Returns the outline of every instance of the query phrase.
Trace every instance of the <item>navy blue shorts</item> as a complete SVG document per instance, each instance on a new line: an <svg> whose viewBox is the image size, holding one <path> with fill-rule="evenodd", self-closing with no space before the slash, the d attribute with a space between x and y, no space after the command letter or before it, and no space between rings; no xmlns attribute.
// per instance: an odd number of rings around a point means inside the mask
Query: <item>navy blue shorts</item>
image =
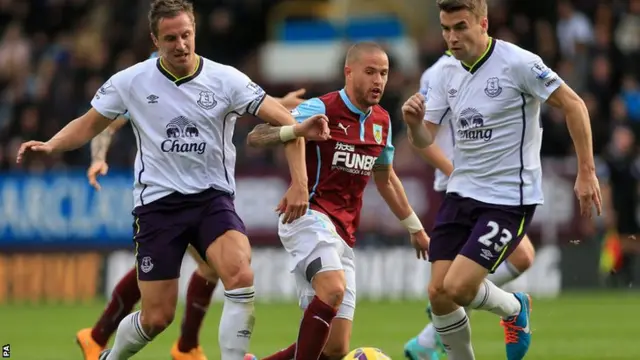
<svg viewBox="0 0 640 360"><path fill-rule="evenodd" d="M133 211L134 219L134 241L136 248L136 267L138 271L138 279L144 281L165 280L179 278L181 266L184 254L189 244L193 245L203 259L207 259L206 250L215 240L229 230L234 230L246 234L245 225L236 213L232 196L227 193L212 189L196 194L185 195L178 193L174 193L146 205L136 207Z"/></svg>
<svg viewBox="0 0 640 360"><path fill-rule="evenodd" d="M429 260L432 262L442 260L452 260L458 255L462 255L474 261L492 272L507 258L518 245L526 233L534 214L536 205L511 206L488 204L469 198L465 198L453 193L447 193L438 211L434 228L430 235Z"/></svg>

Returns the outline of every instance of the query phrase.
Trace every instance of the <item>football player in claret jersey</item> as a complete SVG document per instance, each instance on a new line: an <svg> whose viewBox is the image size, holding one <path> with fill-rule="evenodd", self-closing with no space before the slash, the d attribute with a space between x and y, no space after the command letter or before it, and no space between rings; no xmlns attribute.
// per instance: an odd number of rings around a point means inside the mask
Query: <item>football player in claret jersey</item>
<svg viewBox="0 0 640 360"><path fill-rule="evenodd" d="M446 189L449 176L453 170L452 160L455 143L455 135L453 127L451 114L449 112L440 124L440 128L434 140L434 144L423 149L418 149L419 155L435 168L434 189L442 201L446 194ZM531 266L534 258L535 250L529 238L525 235L510 256L491 273L486 278L497 286L501 286L517 278ZM437 360L441 354L445 351L432 323L429 323L419 335L411 339L405 346L405 356L411 360ZM438 75L433 72L445 61L456 61L448 50L440 59L424 72L420 80L420 93L425 97L429 88L430 79ZM431 307L427 305L427 313L430 319L432 318ZM467 314L472 309L466 308Z"/></svg>
<svg viewBox="0 0 640 360"><path fill-rule="evenodd" d="M187 288L185 310L181 326L179 339L174 344L171 349L171 356L173 360L207 360L203 350L199 343L199 332L218 280L215 270L204 261L193 247L189 246L188 251L199 267L192 274ZM99 355L123 318L130 313L140 298L140 292L137 282L136 268L134 267L121 278L114 288L111 299L93 328L81 329L76 335L76 339L83 353L85 360L98 360ZM108 149L114 134L128 122L130 116L126 113L111 123L109 127L91 140L91 153L92 161L87 173L89 182L98 192L101 188L96 177L108 173L108 166L106 160ZM303 100L300 96L304 95L305 89L300 89L286 95L282 98L275 98L286 108L291 109L300 104ZM157 52L153 52L151 58L157 57Z"/></svg>
<svg viewBox="0 0 640 360"><path fill-rule="evenodd" d="M344 89L305 101L292 112L298 121L320 113L328 118L331 139L321 142L307 141L308 190L310 194L310 212L290 224L279 222L278 234L285 249L290 255L290 269L294 274L300 297L299 302L304 311L296 343L262 360L291 360L342 359L349 351L349 343L356 303L356 279L353 248L362 205L364 189L372 176L381 195L393 213L407 229L418 256L426 259L425 249L428 245L428 238L418 218L408 203L402 184L392 168L394 149L391 140L391 120L388 113L378 104L384 92L389 69L388 57L383 49L375 43L366 42L353 45L347 53L344 70L346 81ZM255 147L282 143L280 134L287 132L286 128L278 128L267 125L259 125L249 134L248 142ZM246 359L257 359L252 355L247 355Z"/></svg>
<svg viewBox="0 0 640 360"><path fill-rule="evenodd" d="M129 112L138 148L135 165L133 225L139 288L141 295L141 310L126 316L119 324L113 348L105 350L100 356L100 360L128 359L137 353L172 322L177 301L179 272L183 256L189 244L214 267L225 288L225 301L219 327L219 341L222 360L241 360L248 349L255 321L253 275L250 265L251 250L244 225L234 209L235 181L234 177L235 149L231 141L236 119L246 113L253 114L274 125L287 125L296 123L290 112L238 70L203 58L194 53L195 33L193 6L185 0L154 0L151 5L149 19L152 39L158 48L160 57L139 63L115 74L98 90L87 113L72 121L47 142L31 141L21 144L16 161L21 162L26 152L33 151L46 153L68 151L80 147L101 132L119 115ZM304 155L304 140L294 137L285 147L293 184L285 195L285 221L290 222L305 214L308 206L306 165Z"/></svg>
<svg viewBox="0 0 640 360"><path fill-rule="evenodd" d="M542 133L539 120L541 103L545 102L564 111L577 155L579 165L575 188L583 216L591 216L594 204L600 214L600 192L595 170L589 117L584 102L538 56L509 43L488 37L487 0L437 0L443 36L455 60L443 62L433 70L440 75L430 80L426 104L424 96L417 93L403 104L403 117L408 126L409 139L418 149L431 145L441 123L450 112L455 136L454 167L447 185L447 194L438 212L431 236L429 255L432 266L429 296L433 312L433 323L450 357L459 360L474 359L468 318L462 307L489 311L500 316L505 330L507 360L523 359L531 344L530 297L523 293L507 293L485 278L517 248L529 225L536 207L543 202L540 150Z"/></svg>

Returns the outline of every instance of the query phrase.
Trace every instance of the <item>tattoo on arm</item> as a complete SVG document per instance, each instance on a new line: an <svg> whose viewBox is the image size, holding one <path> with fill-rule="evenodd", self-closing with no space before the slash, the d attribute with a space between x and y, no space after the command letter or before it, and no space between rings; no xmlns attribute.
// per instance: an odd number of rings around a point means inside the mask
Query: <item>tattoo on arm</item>
<svg viewBox="0 0 640 360"><path fill-rule="evenodd" d="M272 126L268 124L259 124L248 134L247 138L247 142L249 146L256 147L271 147L282 143L280 136L280 127Z"/></svg>
<svg viewBox="0 0 640 360"><path fill-rule="evenodd" d="M91 154L92 162L101 161L105 161L108 149L112 139L113 135L112 131L108 128L107 128L91 140Z"/></svg>

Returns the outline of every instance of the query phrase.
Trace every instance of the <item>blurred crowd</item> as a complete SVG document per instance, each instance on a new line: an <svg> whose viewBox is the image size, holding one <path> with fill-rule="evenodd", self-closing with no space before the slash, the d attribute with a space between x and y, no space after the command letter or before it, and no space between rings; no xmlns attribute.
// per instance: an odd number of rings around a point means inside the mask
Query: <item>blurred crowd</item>
<svg viewBox="0 0 640 360"><path fill-rule="evenodd" d="M11 169L17 144L24 139L47 139L67 122L86 111L97 88L114 72L147 58L152 49L146 17L148 2L124 0L97 1L86 0L0 0L0 169ZM497 38L511 41L537 53L565 79L584 99L590 111L596 154L604 154L617 146L610 139L629 138L633 145L640 132L640 89L638 74L640 59L640 0L618 1L614 0L540 1L490 0L490 33ZM266 40L267 28L266 15L279 0L196 0L198 32L197 52L213 60L233 65L244 71L274 95L281 96L299 86L306 86L308 97L340 87L341 79L322 84L292 84L291 88L273 87L261 81L255 50ZM403 100L416 89L419 75L394 72L392 60L392 71L383 104L394 116L395 143L399 153L411 152L403 135L398 110ZM543 155L560 157L572 153L568 132L561 112L547 108L542 119L544 127ZM256 122L242 119L234 137L239 150L238 169L272 166L282 160L279 152L258 151L244 147L244 135ZM443 53L443 44L437 22L433 23L418 41L420 48L420 63L425 69ZM130 131L121 131L108 158L113 167L130 167L135 145ZM32 168L56 168L68 166L86 166L90 160L88 148L49 159L37 159L28 165ZM398 167L414 165L415 156L398 156ZM610 136L616 131L625 133L617 137Z"/></svg>

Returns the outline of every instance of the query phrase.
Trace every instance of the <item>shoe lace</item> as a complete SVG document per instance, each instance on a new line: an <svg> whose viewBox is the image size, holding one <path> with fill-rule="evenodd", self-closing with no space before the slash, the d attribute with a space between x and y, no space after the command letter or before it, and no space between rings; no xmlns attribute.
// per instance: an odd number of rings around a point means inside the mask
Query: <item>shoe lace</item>
<svg viewBox="0 0 640 360"><path fill-rule="evenodd" d="M501 324L504 328L505 340L507 344L511 344L518 343L519 337L519 331L523 330L523 328L515 325L515 319L506 321L501 319Z"/></svg>

